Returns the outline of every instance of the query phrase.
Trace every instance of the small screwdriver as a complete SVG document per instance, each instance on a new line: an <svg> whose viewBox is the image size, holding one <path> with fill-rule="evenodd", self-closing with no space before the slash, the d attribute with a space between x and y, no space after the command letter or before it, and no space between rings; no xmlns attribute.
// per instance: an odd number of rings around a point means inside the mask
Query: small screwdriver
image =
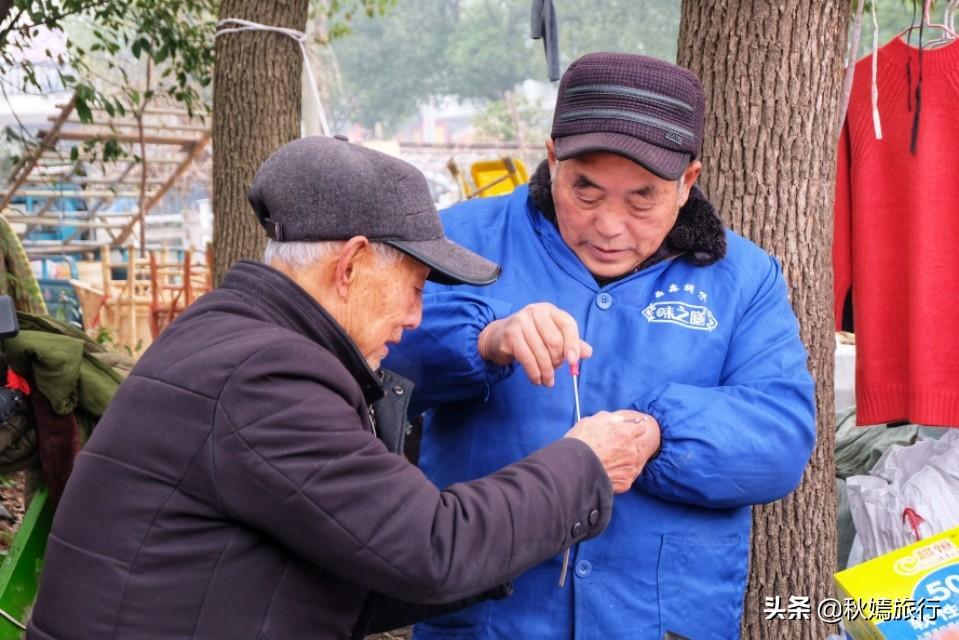
<svg viewBox="0 0 959 640"><path fill-rule="evenodd" d="M578 361L571 361L569 366L573 381L574 402L575 410L575 420L574 425L581 420L581 410L579 394L579 365ZM559 587L564 587L568 570L570 555L570 546L564 551L561 573L559 581Z"/></svg>
<svg viewBox="0 0 959 640"><path fill-rule="evenodd" d="M575 419L577 423L581 420L581 412L579 392L579 362L574 362L569 365L573 381L574 400L575 412Z"/></svg>

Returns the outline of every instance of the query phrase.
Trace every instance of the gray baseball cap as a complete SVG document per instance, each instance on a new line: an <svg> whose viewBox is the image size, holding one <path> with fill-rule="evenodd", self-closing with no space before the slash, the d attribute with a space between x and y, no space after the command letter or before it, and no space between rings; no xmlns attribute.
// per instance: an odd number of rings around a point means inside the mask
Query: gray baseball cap
<svg viewBox="0 0 959 640"><path fill-rule="evenodd" d="M430 267L429 280L446 284L489 285L501 274L498 265L447 239L423 174L409 163L380 152L348 142L345 137L316 136L297 139L283 146L262 164L254 178L248 197L260 223L270 238L277 241L319 241L344 240L358 235L392 246Z"/></svg>

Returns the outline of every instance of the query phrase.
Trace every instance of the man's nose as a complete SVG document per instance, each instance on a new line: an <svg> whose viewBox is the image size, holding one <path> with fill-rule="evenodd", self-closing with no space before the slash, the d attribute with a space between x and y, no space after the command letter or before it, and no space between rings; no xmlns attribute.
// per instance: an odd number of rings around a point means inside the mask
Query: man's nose
<svg viewBox="0 0 959 640"><path fill-rule="evenodd" d="M604 237L611 238L618 236L623 232L624 226L620 219L620 217L610 210L607 210L598 214L594 222L594 226L598 233Z"/></svg>
<svg viewBox="0 0 959 640"><path fill-rule="evenodd" d="M411 330L417 328L421 322L422 318L422 301L420 297L409 309L403 325L404 330Z"/></svg>

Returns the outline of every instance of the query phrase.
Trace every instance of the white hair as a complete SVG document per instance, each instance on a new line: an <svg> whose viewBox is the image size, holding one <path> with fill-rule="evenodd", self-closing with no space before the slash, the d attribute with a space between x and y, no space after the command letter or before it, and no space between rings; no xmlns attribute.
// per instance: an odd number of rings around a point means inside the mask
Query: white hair
<svg viewBox="0 0 959 640"><path fill-rule="evenodd" d="M263 262L272 265L279 263L297 269L306 267L313 263L336 255L345 246L345 241L287 242L268 240L263 257ZM370 246L379 259L389 265L395 264L401 260L404 254L390 245L379 242L371 242Z"/></svg>

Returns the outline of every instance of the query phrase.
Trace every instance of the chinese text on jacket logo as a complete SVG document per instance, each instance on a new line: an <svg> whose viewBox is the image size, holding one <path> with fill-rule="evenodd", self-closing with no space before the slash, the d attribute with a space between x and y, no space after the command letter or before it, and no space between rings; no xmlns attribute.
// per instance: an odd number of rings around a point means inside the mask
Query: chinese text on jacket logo
<svg viewBox="0 0 959 640"><path fill-rule="evenodd" d="M706 331L712 331L718 326L718 322L711 310L706 306L673 300L658 300L666 294L662 291L657 291L655 295L658 301L650 303L644 310L643 314L650 323L668 323L678 325L690 329ZM682 289L689 294L693 294L696 290L695 285L687 284ZM670 293L679 293L680 287L674 283L667 288ZM707 296L706 292L700 291L697 299L702 302L706 302Z"/></svg>

